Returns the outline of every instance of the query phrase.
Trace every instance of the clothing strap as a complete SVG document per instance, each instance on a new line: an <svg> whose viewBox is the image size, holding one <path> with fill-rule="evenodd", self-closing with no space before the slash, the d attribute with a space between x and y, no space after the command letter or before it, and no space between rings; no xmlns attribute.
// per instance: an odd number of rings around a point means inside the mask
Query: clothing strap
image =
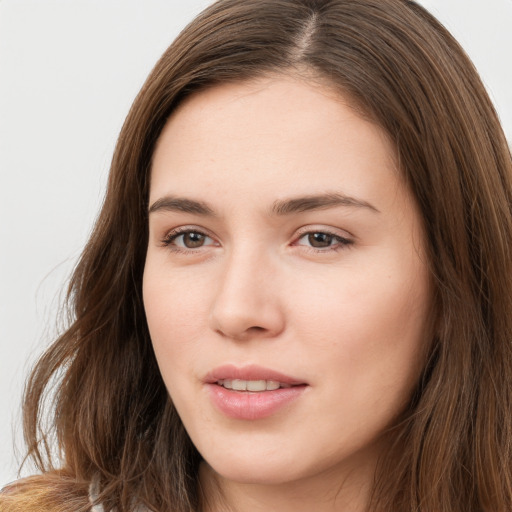
<svg viewBox="0 0 512 512"><path fill-rule="evenodd" d="M99 494L99 478L94 478L91 482L89 486L89 501L91 505L91 512L105 512L102 504L96 504Z"/></svg>
<svg viewBox="0 0 512 512"><path fill-rule="evenodd" d="M91 506L90 512L105 512L104 506L100 503L96 504L99 494L100 490L99 485L99 478L94 478L91 482L89 486L89 502ZM147 508L140 505L134 508L133 512L149 512Z"/></svg>

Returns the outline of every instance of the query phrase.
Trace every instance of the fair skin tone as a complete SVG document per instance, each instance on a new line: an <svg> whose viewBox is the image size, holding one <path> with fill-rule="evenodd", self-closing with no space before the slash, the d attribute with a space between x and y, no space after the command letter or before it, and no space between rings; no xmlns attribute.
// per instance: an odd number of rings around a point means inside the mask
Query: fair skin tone
<svg viewBox="0 0 512 512"><path fill-rule="evenodd" d="M174 113L163 130L155 151L151 173L149 226L150 232L143 286L145 309L155 352L166 387L191 438L204 459L200 476L207 495L214 486L220 489L228 505L238 512L364 511L377 460L384 447L382 434L404 409L420 373L429 329L430 283L424 259L421 220L411 195L402 183L391 145L381 129L363 118L338 95L326 88L294 77L275 76L244 83L220 85L192 96ZM276 380L285 389L257 391L229 389L231 378L257 385ZM208 511L227 510L213 500Z"/></svg>

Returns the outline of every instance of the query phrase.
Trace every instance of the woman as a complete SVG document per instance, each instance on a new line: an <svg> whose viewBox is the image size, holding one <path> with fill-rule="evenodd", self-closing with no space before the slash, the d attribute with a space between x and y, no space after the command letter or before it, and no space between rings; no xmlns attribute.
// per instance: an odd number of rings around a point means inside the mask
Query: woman
<svg viewBox="0 0 512 512"><path fill-rule="evenodd" d="M0 499L1 511L54 510L255 511L259 510L442 511L503 511L512 509L511 458L512 295L510 246L512 239L511 155L493 108L470 61L442 26L414 2L399 0L220 0L191 23L158 62L128 114L114 156L106 199L95 229L74 274L69 295L76 320L39 361L29 381L25 403L25 426L30 456L39 464L42 475L11 485ZM52 467L47 453L51 435L41 431L41 407L56 376L61 376L53 404L54 432L63 459Z"/></svg>

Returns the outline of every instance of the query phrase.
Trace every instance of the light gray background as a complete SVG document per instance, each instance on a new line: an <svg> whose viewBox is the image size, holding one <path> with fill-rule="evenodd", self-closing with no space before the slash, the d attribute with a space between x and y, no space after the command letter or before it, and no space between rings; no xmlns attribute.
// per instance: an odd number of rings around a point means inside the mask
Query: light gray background
<svg viewBox="0 0 512 512"><path fill-rule="evenodd" d="M0 0L0 485L15 478L19 461L14 452L14 443L22 450L19 404L24 380L29 367L53 337L57 327L56 318L64 284L86 240L101 201L115 140L132 101L157 58L192 17L210 2L205 0L41 0ZM508 138L512 141L512 0L422 0L423 4L445 23L467 50L482 75L501 116Z"/></svg>

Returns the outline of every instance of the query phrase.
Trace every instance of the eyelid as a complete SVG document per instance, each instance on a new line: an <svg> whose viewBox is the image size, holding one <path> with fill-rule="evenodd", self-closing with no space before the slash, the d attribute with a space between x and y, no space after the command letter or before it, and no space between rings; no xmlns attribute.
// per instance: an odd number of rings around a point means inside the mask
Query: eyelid
<svg viewBox="0 0 512 512"><path fill-rule="evenodd" d="M211 239L214 243L199 247L194 249L192 248L186 248L178 246L174 246L175 250L192 251L197 251L204 247L218 246L220 245L215 236L206 229L198 226L192 225L187 225L181 226L168 230L161 239L161 245L165 247L173 246L172 242L180 235L192 232L200 234Z"/></svg>
<svg viewBox="0 0 512 512"><path fill-rule="evenodd" d="M306 234L313 233L325 233L335 237L337 237L348 240L355 241L356 237L349 232L341 229L323 225L311 224L313 225L309 225L303 226L297 230L293 238L297 239L301 237Z"/></svg>
<svg viewBox="0 0 512 512"><path fill-rule="evenodd" d="M353 245L355 241L355 237L346 231L330 227L318 225L307 225L309 226L304 226L297 231L293 238L292 246L298 246L316 253L327 253L331 251L336 251L347 247ZM334 245L321 248L306 245L298 243L305 235L319 233L325 234L335 239L339 242Z"/></svg>

